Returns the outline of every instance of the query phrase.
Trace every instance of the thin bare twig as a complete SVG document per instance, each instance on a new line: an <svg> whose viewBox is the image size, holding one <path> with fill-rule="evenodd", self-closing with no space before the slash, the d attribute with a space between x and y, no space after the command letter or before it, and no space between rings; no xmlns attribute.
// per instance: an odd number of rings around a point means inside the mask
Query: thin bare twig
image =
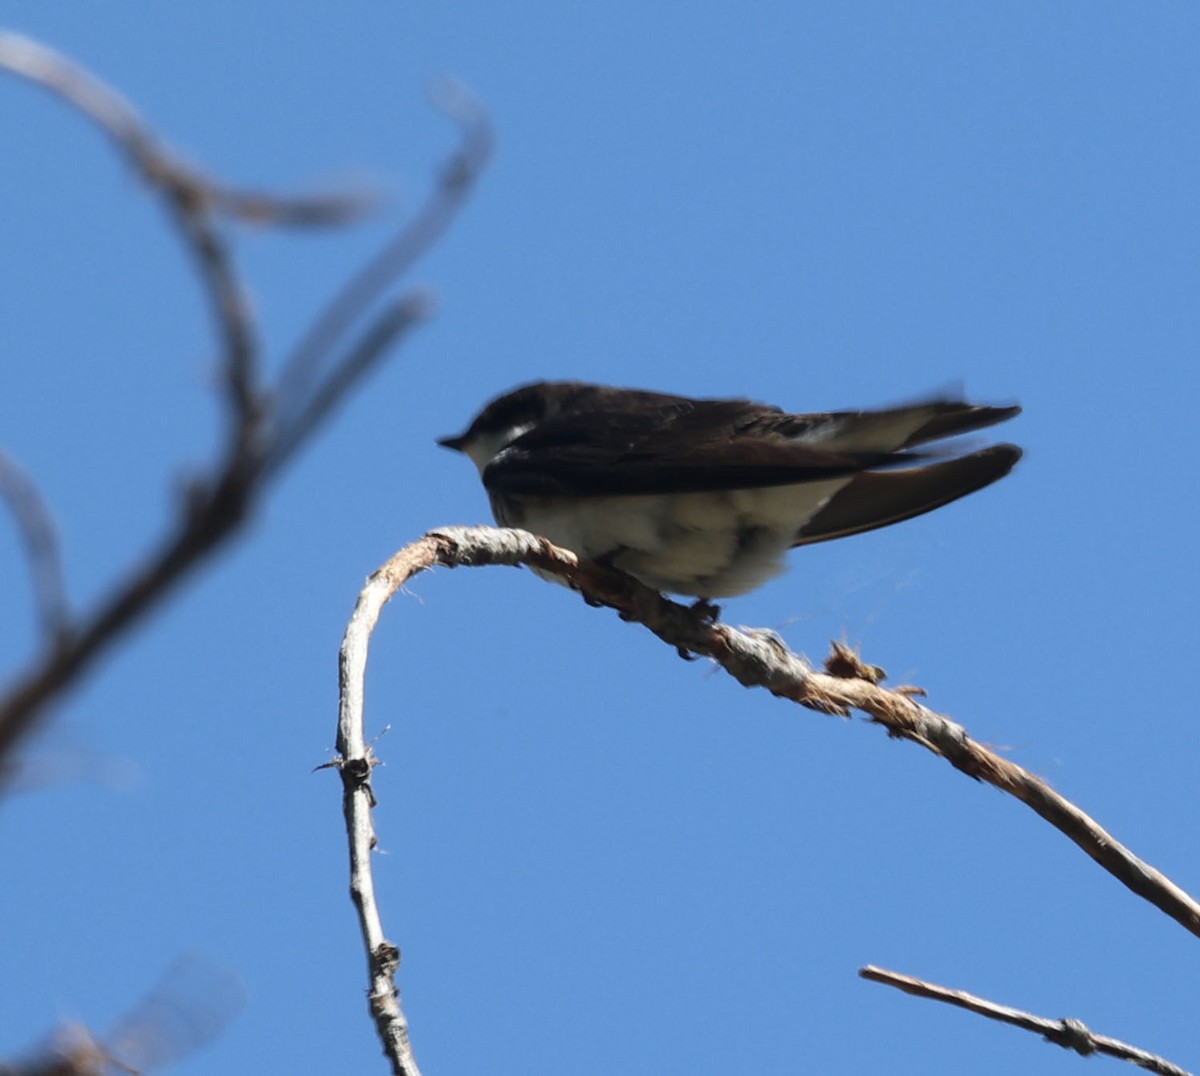
<svg viewBox="0 0 1200 1076"><path fill-rule="evenodd" d="M289 459L298 447L332 412L349 393L378 363L398 340L431 316L434 304L433 296L422 291L401 297L384 308L306 402L302 410L279 428L263 462L264 473L269 473Z"/></svg>
<svg viewBox="0 0 1200 1076"><path fill-rule="evenodd" d="M425 203L398 234L343 287L309 329L285 363L280 380L280 407L287 422L303 423L303 405L321 395L323 390L311 388L322 367L349 329L440 239L463 205L493 153L495 140L490 118L480 102L461 83L447 78L436 86L433 95L434 104L459 126L461 143L444 167L440 177ZM337 369L326 375L326 383L339 375Z"/></svg>
<svg viewBox="0 0 1200 1076"><path fill-rule="evenodd" d="M377 196L361 193L338 193L286 196L230 187L206 175L166 151L129 102L108 85L54 49L22 34L0 30L0 68L50 91L96 124L141 175L155 188L179 186L181 199L192 199L212 212L253 224L278 226L319 227L345 224L362 216L378 202Z"/></svg>
<svg viewBox="0 0 1200 1076"><path fill-rule="evenodd" d="M70 631L68 598L57 529L50 511L37 486L23 468L8 454L0 450L0 498L6 501L19 531L30 567L35 603L47 647L56 648Z"/></svg>
<svg viewBox="0 0 1200 1076"><path fill-rule="evenodd" d="M1068 1018L1053 1020L995 1003L963 991L955 990L868 964L858 971L862 978L894 987L912 995L947 1003L989 1018L1043 1035L1048 1041L1086 1056L1099 1053L1125 1060L1161 1076L1192 1076L1187 1071L1160 1057L1113 1038L1095 1034L1080 1021Z"/></svg>

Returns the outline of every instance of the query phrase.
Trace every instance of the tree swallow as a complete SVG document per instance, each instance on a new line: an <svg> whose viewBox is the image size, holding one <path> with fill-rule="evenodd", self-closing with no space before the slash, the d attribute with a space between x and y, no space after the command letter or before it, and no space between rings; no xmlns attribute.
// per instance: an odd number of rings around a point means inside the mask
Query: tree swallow
<svg viewBox="0 0 1200 1076"><path fill-rule="evenodd" d="M466 453L477 466L499 524L529 530L583 557L620 569L654 589L708 600L747 593L783 571L789 548L865 532L918 516L982 488L1007 474L1022 454L1016 445L1000 444L964 454L912 451L916 447L995 424L1019 414L1019 406L989 407L946 398L875 411L794 414L743 399L703 399L575 382L536 382L490 401L461 435L440 439L440 445Z"/></svg>

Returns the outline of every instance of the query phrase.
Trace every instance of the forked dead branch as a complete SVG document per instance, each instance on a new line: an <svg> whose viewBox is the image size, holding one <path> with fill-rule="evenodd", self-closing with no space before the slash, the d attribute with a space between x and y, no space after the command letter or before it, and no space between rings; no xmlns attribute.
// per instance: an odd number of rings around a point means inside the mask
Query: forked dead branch
<svg viewBox="0 0 1200 1076"><path fill-rule="evenodd" d="M174 154L118 92L60 53L26 36L0 31L0 69L48 91L94 123L166 206L170 223L190 257L207 298L220 351L224 437L207 472L190 483L172 524L150 555L134 563L94 606L72 613L50 511L33 480L6 456L0 488L27 546L42 630L41 650L26 668L18 670L0 697L0 776L12 768L14 751L37 726L47 711L127 629L142 619L209 556L244 526L263 500L272 480L399 339L428 316L432 301L426 293L399 291L400 280L437 241L456 215L490 157L493 141L487 113L464 88L447 82L434 101L459 126L460 142L425 201L365 267L339 290L293 352L285 357L277 381L263 378L264 345L224 228L241 222L282 227L331 226L360 216L370 204L360 193L298 198L243 191L199 171Z"/></svg>

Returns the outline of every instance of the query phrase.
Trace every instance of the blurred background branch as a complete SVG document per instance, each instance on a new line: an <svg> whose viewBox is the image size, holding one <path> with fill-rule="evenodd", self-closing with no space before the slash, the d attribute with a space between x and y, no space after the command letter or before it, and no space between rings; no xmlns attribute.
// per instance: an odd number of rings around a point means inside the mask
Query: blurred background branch
<svg viewBox="0 0 1200 1076"><path fill-rule="evenodd" d="M95 123L168 206L169 218L190 256L208 301L220 350L227 443L207 472L191 482L176 519L150 555L134 563L96 605L69 616L65 577L48 509L33 480L9 461L0 470L0 490L26 541L46 640L40 651L0 695L0 772L11 771L13 753L44 716L50 703L74 685L92 663L244 525L263 500L269 484L403 334L429 316L433 303L424 293L392 295L399 281L446 231L491 155L493 140L487 112L465 89L449 83L438 91L437 103L460 128L461 141L427 198L378 255L339 292L286 361L276 384L262 380L263 346L233 253L221 230L227 224L290 226L336 225L358 218L369 206L360 196L338 194L300 199L241 191L199 172L174 155L119 93L62 54L26 36L0 31L0 69L44 88Z"/></svg>

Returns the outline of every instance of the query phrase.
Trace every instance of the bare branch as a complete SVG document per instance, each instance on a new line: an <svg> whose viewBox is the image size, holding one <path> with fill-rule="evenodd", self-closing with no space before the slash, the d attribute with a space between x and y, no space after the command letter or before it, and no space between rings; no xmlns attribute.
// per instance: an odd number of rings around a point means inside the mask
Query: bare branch
<svg viewBox="0 0 1200 1076"><path fill-rule="evenodd" d="M30 567L36 606L47 646L57 647L69 632L69 612L65 579L57 531L53 518L36 484L12 457L0 450L0 495L7 503L20 533Z"/></svg>
<svg viewBox="0 0 1200 1076"><path fill-rule="evenodd" d="M892 986L912 995L947 1003L995 1020L1017 1026L1042 1035L1049 1041L1084 1056L1099 1053L1129 1061L1146 1070L1165 1076L1192 1076L1188 1072L1164 1059L1118 1040L1093 1033L1080 1021L1073 1019L1052 1020L992 1002L966 992L952 989L877 967L869 965L858 970L861 978Z"/></svg>
<svg viewBox="0 0 1200 1076"><path fill-rule="evenodd" d="M400 950L385 935L375 895L370 857L376 841L371 811L375 804L370 775L377 761L366 741L364 717L365 679L370 637L384 606L412 576L436 566L524 565L568 583L590 604L615 608L623 620L639 622L684 656L701 655L713 659L745 686L758 686L817 712L845 716L858 709L897 737L917 742L968 774L1020 799L1073 841L1122 883L1200 936L1200 905L1189 895L1118 842L1096 822L1038 778L973 741L962 726L914 702L920 688L881 689L884 672L836 642L823 674L814 670L770 631L733 628L714 621L711 608L681 606L620 572L598 566L525 531L484 527L451 527L433 531L395 553L369 580L360 595L339 653L339 717L336 762L343 781L343 807L349 840L352 898L357 909L368 960L371 1011L394 1073L412 1076L418 1073L395 980ZM1129 1051L1128 1059L1167 1066L1153 1070L1177 1076L1183 1071L1113 1040L1093 1036L1079 1023L1061 1020L1034 1027L1061 1045L1110 1052L1109 1045Z"/></svg>

